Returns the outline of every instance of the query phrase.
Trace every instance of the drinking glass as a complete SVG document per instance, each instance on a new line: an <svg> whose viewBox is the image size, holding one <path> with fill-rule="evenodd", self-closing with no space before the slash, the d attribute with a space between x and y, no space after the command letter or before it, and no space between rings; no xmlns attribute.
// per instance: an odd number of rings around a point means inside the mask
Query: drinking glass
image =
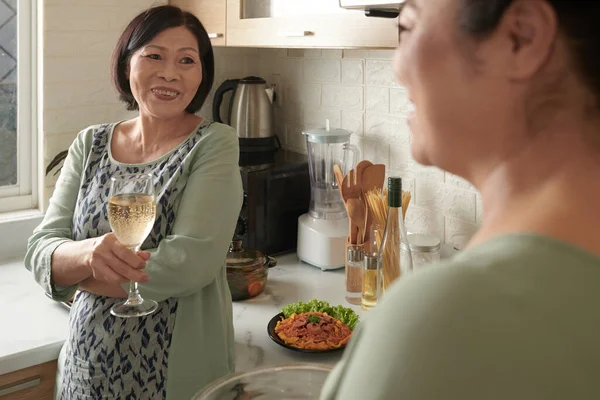
<svg viewBox="0 0 600 400"><path fill-rule="evenodd" d="M150 174L126 174L113 176L111 180L108 208L108 217L111 228L117 239L121 244L135 252L139 251L140 247L152 229L155 220L156 208L154 185ZM115 304L111 309L111 314L118 317L140 317L153 313L159 305L155 301L142 298L138 290L138 283L131 281L127 300Z"/></svg>

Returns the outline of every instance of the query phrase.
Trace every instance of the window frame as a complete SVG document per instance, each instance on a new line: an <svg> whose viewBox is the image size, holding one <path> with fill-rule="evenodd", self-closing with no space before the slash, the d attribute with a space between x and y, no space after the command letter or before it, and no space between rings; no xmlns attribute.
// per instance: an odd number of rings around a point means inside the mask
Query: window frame
<svg viewBox="0 0 600 400"><path fill-rule="evenodd" d="M38 143L38 60L38 55L41 51L38 47L38 19L37 0L17 0L17 7L17 162L17 184L9 186L0 187L0 213L10 212L37 208L38 202Z"/></svg>

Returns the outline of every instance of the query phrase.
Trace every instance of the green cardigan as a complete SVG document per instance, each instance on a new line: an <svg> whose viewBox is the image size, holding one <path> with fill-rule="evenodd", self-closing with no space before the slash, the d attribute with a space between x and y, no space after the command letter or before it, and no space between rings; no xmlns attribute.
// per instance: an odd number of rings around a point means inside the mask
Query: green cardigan
<svg viewBox="0 0 600 400"><path fill-rule="evenodd" d="M172 234L163 239L156 249L145 249L152 254L145 270L149 276L149 282L138 285L141 295L145 298L161 301L171 297L178 298L177 315L169 355L169 365L167 379L167 399L187 399L208 383L234 370L234 343L231 299L226 277L225 258L237 220L242 201L242 185L238 164L239 150L237 133L226 125L212 123L205 131L184 162L183 173L176 184L185 188L177 204L172 205L177 212ZM73 215L87 159L92 149L92 137L98 126L93 126L79 133L71 146L43 221L35 230L29 241L25 262L26 268L32 271L37 282L56 300L62 301L70 299L77 289L77 285L69 287L59 287L51 283L51 259L53 251L62 243L71 240ZM61 383L61 358L64 352L60 352L57 384ZM122 286L127 293L129 283Z"/></svg>

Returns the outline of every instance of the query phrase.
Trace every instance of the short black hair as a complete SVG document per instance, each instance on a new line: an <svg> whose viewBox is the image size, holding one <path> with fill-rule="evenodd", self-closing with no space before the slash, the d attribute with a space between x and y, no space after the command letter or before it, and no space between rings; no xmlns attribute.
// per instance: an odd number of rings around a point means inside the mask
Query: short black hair
<svg viewBox="0 0 600 400"><path fill-rule="evenodd" d="M149 8L134 18L123 31L113 51L111 62L111 79L119 94L120 100L126 103L127 109L131 111L139 109L137 102L133 96L127 74L130 60L133 54L164 30L183 26L189 30L197 39L202 69L202 81L194 97L185 110L189 113L194 113L202 107L214 83L214 56L212 46L206 30L198 18L191 13L184 11L178 7L166 5Z"/></svg>
<svg viewBox="0 0 600 400"><path fill-rule="evenodd" d="M579 76L588 85L596 99L596 105L600 107L600 40L600 0L546 0L555 9L559 24L559 29L566 39ZM466 33L476 38L483 38L492 33L499 23L504 13L516 0L460 0L459 21L461 29Z"/></svg>

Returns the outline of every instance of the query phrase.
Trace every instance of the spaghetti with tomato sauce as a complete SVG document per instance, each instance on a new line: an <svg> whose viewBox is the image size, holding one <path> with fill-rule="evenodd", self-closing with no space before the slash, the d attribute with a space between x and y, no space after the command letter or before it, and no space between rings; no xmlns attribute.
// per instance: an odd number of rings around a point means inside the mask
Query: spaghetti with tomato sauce
<svg viewBox="0 0 600 400"><path fill-rule="evenodd" d="M296 348L310 350L328 350L342 347L347 343L352 334L352 330L340 320L332 317L326 313L322 312L306 312L298 314L294 313L287 318L278 321L274 332L288 345Z"/></svg>

